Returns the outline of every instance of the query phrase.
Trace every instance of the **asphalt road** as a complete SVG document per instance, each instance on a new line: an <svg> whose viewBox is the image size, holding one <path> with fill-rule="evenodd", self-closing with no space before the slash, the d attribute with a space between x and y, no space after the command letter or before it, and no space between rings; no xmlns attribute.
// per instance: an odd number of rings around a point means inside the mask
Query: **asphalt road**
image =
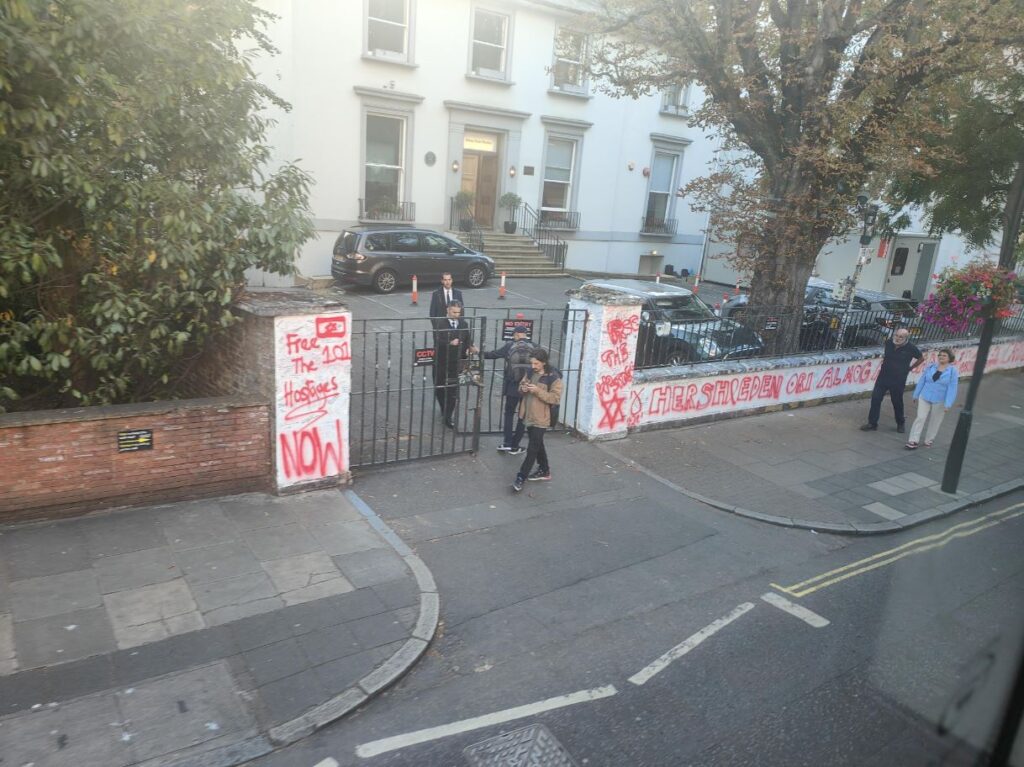
<svg viewBox="0 0 1024 767"><path fill-rule="evenodd" d="M457 461L375 473L362 481L359 493L418 551L438 579L444 624L426 657L391 690L358 712L293 746L252 763L261 767L466 765L465 748L521 727L542 723L579 765L649 766L966 764L971 751L957 736L980 742L1021 644L1019 604L1024 603L1024 493L1004 498L945 520L893 536L846 539L768 526L711 510L611 463L599 450L564 443L559 492L514 499L486 498L460 479ZM941 737L934 732L936 721L946 721L954 734Z"/></svg>

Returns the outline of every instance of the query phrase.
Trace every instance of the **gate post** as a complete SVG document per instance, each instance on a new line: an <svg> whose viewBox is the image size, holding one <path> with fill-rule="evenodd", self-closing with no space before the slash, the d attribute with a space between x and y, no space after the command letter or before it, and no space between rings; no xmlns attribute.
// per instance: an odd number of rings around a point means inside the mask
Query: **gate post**
<svg viewBox="0 0 1024 767"><path fill-rule="evenodd" d="M281 300L262 306L263 313L273 316L273 410L271 431L274 461L274 487L277 493L350 483L349 406L351 382L352 314L338 303L304 296L302 300Z"/></svg>
<svg viewBox="0 0 1024 767"><path fill-rule="evenodd" d="M588 439L614 439L626 436L629 427L639 422L641 413L634 410L640 405L632 396L632 383L641 308L636 298L603 290L599 286L587 285L570 293L569 318L574 315L574 310L587 310L587 323L568 321L566 329L565 345L569 353L582 348L579 387L568 387L563 408L565 412L577 412L577 430Z"/></svg>

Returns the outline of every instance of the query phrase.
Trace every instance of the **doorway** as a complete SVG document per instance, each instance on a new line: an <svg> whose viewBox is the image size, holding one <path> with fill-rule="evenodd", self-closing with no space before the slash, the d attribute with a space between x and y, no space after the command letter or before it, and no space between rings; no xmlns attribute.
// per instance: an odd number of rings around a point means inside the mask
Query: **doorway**
<svg viewBox="0 0 1024 767"><path fill-rule="evenodd" d="M498 165L499 135L474 131L465 131L463 149L461 190L471 192L473 196L473 215L476 225L485 230L493 229L496 210L498 179Z"/></svg>

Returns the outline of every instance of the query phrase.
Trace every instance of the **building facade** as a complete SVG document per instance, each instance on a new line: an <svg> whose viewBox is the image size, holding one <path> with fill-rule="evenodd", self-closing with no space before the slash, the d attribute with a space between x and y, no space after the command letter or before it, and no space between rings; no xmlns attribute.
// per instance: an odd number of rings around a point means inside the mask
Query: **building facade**
<svg viewBox="0 0 1024 767"><path fill-rule="evenodd" d="M264 0L261 5L279 17L268 32L280 54L256 63L262 79L293 108L279 114L270 138L278 160L297 160L315 179L310 198L318 234L297 256L297 271L306 277L329 275L332 244L340 231L352 224L400 221L442 230L452 229L451 205L458 191L472 193L472 215L480 229L500 231L507 212L498 205L503 193L514 192L567 242L566 268L623 274L654 273L668 265L697 272L704 249L705 215L693 212L678 189L705 172L714 147L687 118L700 93L683 83L665 93L634 99L610 97L585 78L589 38L573 24L579 17L569 0ZM273 276L253 274L253 284L276 284Z"/></svg>

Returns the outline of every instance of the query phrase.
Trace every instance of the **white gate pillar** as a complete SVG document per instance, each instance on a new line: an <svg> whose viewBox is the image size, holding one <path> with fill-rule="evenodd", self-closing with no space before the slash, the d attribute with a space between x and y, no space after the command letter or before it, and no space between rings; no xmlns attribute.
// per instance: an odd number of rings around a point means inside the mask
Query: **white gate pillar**
<svg viewBox="0 0 1024 767"><path fill-rule="evenodd" d="M641 414L641 402L632 395L633 373L640 319L641 305L637 298L603 290L598 287L588 285L570 294L569 317L575 316L572 310L587 310L588 322L568 322L566 344L569 354L582 346L580 381L566 396L565 408L569 412L577 411L577 430L589 439L612 439L624 437L629 427L638 424Z"/></svg>

